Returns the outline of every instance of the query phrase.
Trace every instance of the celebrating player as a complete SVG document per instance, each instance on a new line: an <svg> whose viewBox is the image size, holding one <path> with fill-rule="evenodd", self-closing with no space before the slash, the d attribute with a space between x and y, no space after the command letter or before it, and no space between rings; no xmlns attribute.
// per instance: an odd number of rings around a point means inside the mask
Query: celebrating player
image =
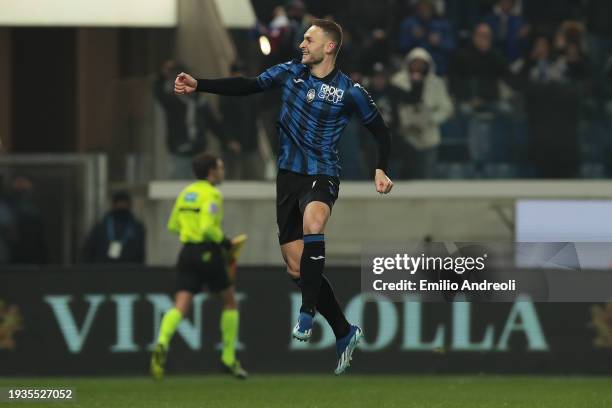
<svg viewBox="0 0 612 408"><path fill-rule="evenodd" d="M168 229L178 234L183 245L178 260L177 291L175 297L175 307L166 312L162 320L157 346L152 355L150 366L151 373L154 378L159 379L163 377L166 357L170 341L180 322L191 308L193 295L201 291L203 284L207 284L211 291L219 293L223 303L220 326L222 337L222 347L221 361L224 367L237 378L246 379L247 374L235 356L235 347L238 335L239 315L235 298L233 280L228 275L228 255L232 249L232 241L225 237L221 228L223 213L222 193L215 187L224 180L224 167L222 159L207 153L202 153L193 158L193 170L198 181L191 184L184 189L177 198L168 223Z"/></svg>
<svg viewBox="0 0 612 408"><path fill-rule="evenodd" d="M298 321L292 333L294 338L306 342L312 337L313 319L317 311L327 319L336 337L337 367L334 373L341 374L348 367L353 352L363 335L361 328L348 323L336 298L330 283L323 274L325 255L324 230L339 192L339 161L337 149L338 141L352 114L356 113L378 142L378 161L374 177L376 191L384 195L392 190L393 184L386 174L391 137L388 129L370 96L361 85L354 83L334 65L342 43L342 29L337 23L327 20L315 20L305 34L300 46L302 58L274 66L255 78L196 79L185 73L179 74L175 81L175 93L181 95L196 91L227 95L245 95L282 87L282 105L278 122L280 142L277 182L277 220L279 231L279 242L289 275L295 280L302 292L302 304Z"/></svg>

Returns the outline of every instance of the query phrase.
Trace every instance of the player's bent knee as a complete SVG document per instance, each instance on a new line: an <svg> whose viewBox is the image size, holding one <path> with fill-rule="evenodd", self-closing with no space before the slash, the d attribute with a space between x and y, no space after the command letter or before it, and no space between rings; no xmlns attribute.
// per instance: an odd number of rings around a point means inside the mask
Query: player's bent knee
<svg viewBox="0 0 612 408"><path fill-rule="evenodd" d="M303 226L303 230L304 234L319 234L323 233L325 224L325 222L317 220L313 221L311 221Z"/></svg>

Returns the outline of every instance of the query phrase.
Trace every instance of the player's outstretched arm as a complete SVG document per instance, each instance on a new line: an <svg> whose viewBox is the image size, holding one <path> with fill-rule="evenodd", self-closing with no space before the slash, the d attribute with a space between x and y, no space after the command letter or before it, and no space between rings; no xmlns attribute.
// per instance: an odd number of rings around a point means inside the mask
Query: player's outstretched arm
<svg viewBox="0 0 612 408"><path fill-rule="evenodd" d="M197 83L196 79L186 73L182 72L178 74L175 80L174 89L175 94L180 95L188 94L192 93L196 91Z"/></svg>
<svg viewBox="0 0 612 408"><path fill-rule="evenodd" d="M256 78L232 77L217 79L196 79L192 76L183 72L176 77L175 82L174 92L178 95L190 94L196 91L224 95L236 96L253 94L263 91Z"/></svg>
<svg viewBox="0 0 612 408"><path fill-rule="evenodd" d="M393 187L393 183L386 174L390 152L391 139L390 131L379 112L377 116L369 123L365 126L372 134L376 140L378 147L378 157L375 175L375 185L377 193L385 194L389 193Z"/></svg>

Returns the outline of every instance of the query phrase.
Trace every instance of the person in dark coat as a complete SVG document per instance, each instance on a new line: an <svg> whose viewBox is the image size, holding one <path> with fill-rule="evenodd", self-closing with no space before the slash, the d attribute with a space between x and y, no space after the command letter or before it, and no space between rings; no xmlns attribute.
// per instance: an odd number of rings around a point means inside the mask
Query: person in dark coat
<svg viewBox="0 0 612 408"><path fill-rule="evenodd" d="M111 210L92 228L83 250L83 261L89 263L145 263L145 229L142 223L136 219L131 209L131 198L128 192L120 191L113 195Z"/></svg>

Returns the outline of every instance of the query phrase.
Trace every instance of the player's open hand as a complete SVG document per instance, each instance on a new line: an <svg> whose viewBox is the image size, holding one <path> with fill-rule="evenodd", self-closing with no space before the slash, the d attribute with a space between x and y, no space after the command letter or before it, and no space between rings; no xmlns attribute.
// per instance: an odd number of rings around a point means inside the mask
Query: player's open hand
<svg viewBox="0 0 612 408"><path fill-rule="evenodd" d="M193 93L196 89L197 85L197 81L190 75L186 73L182 72L178 74L175 80L174 90L175 94L180 95L188 94Z"/></svg>
<svg viewBox="0 0 612 408"><path fill-rule="evenodd" d="M376 191L381 194L386 194L391 191L393 187L393 183L385 173L382 169L376 169L375 176L375 183Z"/></svg>

